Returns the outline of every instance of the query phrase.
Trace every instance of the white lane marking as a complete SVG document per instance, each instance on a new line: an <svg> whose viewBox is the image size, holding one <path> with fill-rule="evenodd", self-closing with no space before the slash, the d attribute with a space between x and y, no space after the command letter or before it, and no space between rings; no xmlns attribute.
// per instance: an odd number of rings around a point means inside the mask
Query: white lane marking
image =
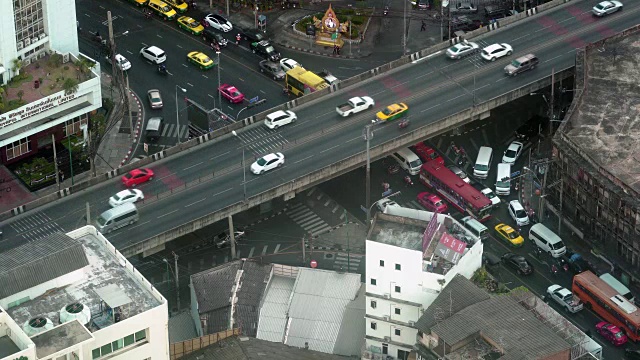
<svg viewBox="0 0 640 360"><path fill-rule="evenodd" d="M277 244L277 245L274 251L274 254L278 253L278 252L280 248L280 244Z"/></svg>
<svg viewBox="0 0 640 360"><path fill-rule="evenodd" d="M157 34L155 35L159 38L161 38L163 37ZM181 48L178 44L177 47Z"/></svg>
<svg viewBox="0 0 640 360"><path fill-rule="evenodd" d="M202 74L203 77L208 79L208 77L206 75Z"/></svg>
<svg viewBox="0 0 640 360"><path fill-rule="evenodd" d="M185 168L183 168L183 172L184 171L199 165L203 163L201 162L198 163L193 165Z"/></svg>
<svg viewBox="0 0 640 360"><path fill-rule="evenodd" d="M426 109L422 110L421 113L424 112L428 111L439 106L440 106L440 104L436 104L438 105L435 105Z"/></svg>
<svg viewBox="0 0 640 360"><path fill-rule="evenodd" d="M148 45L144 43L140 43L145 47L148 47Z"/></svg>
<svg viewBox="0 0 640 360"><path fill-rule="evenodd" d="M332 150L338 147L339 146L341 145L337 145L332 147L331 147L327 149L325 149L321 151L320 150L320 154L321 154L326 151Z"/></svg>
<svg viewBox="0 0 640 360"><path fill-rule="evenodd" d="M418 79L422 77L427 76L433 73L432 71L427 73L426 73L415 78Z"/></svg>
<svg viewBox="0 0 640 360"><path fill-rule="evenodd" d="M559 55L550 59L545 60L544 63L547 63L548 62L556 59L562 57L562 55Z"/></svg>
<svg viewBox="0 0 640 360"><path fill-rule="evenodd" d="M294 164L307 160L313 157L315 155L312 155L307 157L294 162Z"/></svg>
<svg viewBox="0 0 640 360"><path fill-rule="evenodd" d="M130 51L128 49L127 51L126 49L127 53L128 53L132 55L134 54Z"/></svg>
<svg viewBox="0 0 640 360"><path fill-rule="evenodd" d="M359 137L356 137L346 141L347 143L352 141L360 139L361 140L364 138L361 136L357 136Z"/></svg>
<svg viewBox="0 0 640 360"><path fill-rule="evenodd" d="M434 53L428 55L422 58L418 59L414 61L412 61L412 64L416 64L417 63L430 58L437 55L442 53L442 51L441 50Z"/></svg>
<svg viewBox="0 0 640 360"><path fill-rule="evenodd" d="M216 156L210 158L210 160L214 160L215 159L226 155L230 153L230 151L228 151L228 152L220 154Z"/></svg>
<svg viewBox="0 0 640 360"><path fill-rule="evenodd" d="M215 97L210 94L207 94L208 96L215 99Z"/></svg>
<svg viewBox="0 0 640 360"><path fill-rule="evenodd" d="M187 83L187 85L192 87L195 86L190 83Z"/></svg>
<svg viewBox="0 0 640 360"><path fill-rule="evenodd" d="M185 64L182 64L182 66L187 67L189 67Z"/></svg>
<svg viewBox="0 0 640 360"><path fill-rule="evenodd" d="M466 94L462 94L458 96L450 99L446 101L449 102L455 100L459 98L468 95Z"/></svg>
<svg viewBox="0 0 640 360"><path fill-rule="evenodd" d="M178 211L180 210L178 209L177 209L173 211L162 215L158 216L158 218L161 218L169 215Z"/></svg>
<svg viewBox="0 0 640 360"><path fill-rule="evenodd" d="M231 188L229 188L227 189L217 193L213 194L214 197L218 195L222 194L231 190L233 189Z"/></svg>
<svg viewBox="0 0 640 360"><path fill-rule="evenodd" d="M189 207L198 203L206 200L206 198L204 198L202 199L187 205L185 205L185 209L187 207Z"/></svg>

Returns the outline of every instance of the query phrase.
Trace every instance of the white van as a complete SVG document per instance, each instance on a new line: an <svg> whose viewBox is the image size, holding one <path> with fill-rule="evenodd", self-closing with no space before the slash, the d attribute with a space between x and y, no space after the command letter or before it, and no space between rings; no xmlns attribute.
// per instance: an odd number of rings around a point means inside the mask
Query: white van
<svg viewBox="0 0 640 360"><path fill-rule="evenodd" d="M612 275L609 272L604 274L600 275L600 279L606 283L612 288L625 298L632 303L636 302L634 296L629 289Z"/></svg>
<svg viewBox="0 0 640 360"><path fill-rule="evenodd" d="M488 175L492 161L493 151L491 147L482 146L479 150L476 162L473 169L473 173L475 177L482 179L486 179Z"/></svg>
<svg viewBox="0 0 640 360"><path fill-rule="evenodd" d="M419 157L408 148L403 148L393 153L391 156L393 158L398 162L401 168L405 170L411 175L417 175L419 172L422 165L422 162Z"/></svg>
<svg viewBox="0 0 640 360"><path fill-rule="evenodd" d="M495 193L499 195L509 195L511 186L510 182L511 172L511 164L499 163L497 167L497 174L495 188Z"/></svg>
<svg viewBox="0 0 640 360"><path fill-rule="evenodd" d="M98 230L102 233L108 233L121 227L132 224L138 221L138 212L134 203L125 203L104 212L96 219L96 225Z"/></svg>
<svg viewBox="0 0 640 360"><path fill-rule="evenodd" d="M459 221L464 225L466 229L473 233L473 235L483 240L488 238L489 233L488 228L478 221L470 216L466 216Z"/></svg>
<svg viewBox="0 0 640 360"><path fill-rule="evenodd" d="M529 232L529 236L530 240L534 242L536 246L545 252L549 253L552 257L557 258L565 254L566 252L566 248L561 238L545 226L539 223L537 223L530 228Z"/></svg>

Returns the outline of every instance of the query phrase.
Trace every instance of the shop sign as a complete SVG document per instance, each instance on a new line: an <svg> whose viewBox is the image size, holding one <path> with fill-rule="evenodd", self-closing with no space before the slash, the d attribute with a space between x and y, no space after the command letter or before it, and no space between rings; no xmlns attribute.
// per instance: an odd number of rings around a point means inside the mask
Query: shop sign
<svg viewBox="0 0 640 360"><path fill-rule="evenodd" d="M60 94L60 95L52 96L33 103L28 104L17 110L6 114L0 115L0 129L31 117L73 100L76 98L75 94L66 95Z"/></svg>

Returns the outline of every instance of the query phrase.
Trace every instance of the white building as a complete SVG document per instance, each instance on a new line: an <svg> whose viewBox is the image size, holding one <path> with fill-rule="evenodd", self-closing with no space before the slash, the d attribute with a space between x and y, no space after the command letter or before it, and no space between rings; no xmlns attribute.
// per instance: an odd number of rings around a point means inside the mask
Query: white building
<svg viewBox="0 0 640 360"><path fill-rule="evenodd" d="M0 163L9 164L36 154L38 150L52 147L52 134L57 142L72 134L84 134L81 129L88 121L88 114L101 106L100 69L99 62L90 70L77 68L78 59L87 57L79 53L74 0L26 0L12 1L0 1L0 85L4 85L13 80L12 86L0 93ZM76 92L64 92L63 87L75 82L77 86ZM59 54L62 61L51 61L52 54Z"/></svg>
<svg viewBox="0 0 640 360"><path fill-rule="evenodd" d="M160 360L169 358L167 301L133 266L112 244L91 226L86 226L67 234L57 233L0 253L0 360L30 359L80 360L87 359L142 360L147 359Z"/></svg>
<svg viewBox="0 0 640 360"><path fill-rule="evenodd" d="M418 330L415 325L423 310L431 304L443 288L458 273L469 279L481 265L483 244L454 219L447 215L439 214L435 222L426 230L434 213L410 209L402 216L412 216L413 218L378 213L372 223L366 242L366 332L364 357L371 359L407 359L416 344ZM467 248L466 243L453 239L449 233L459 232L475 243Z"/></svg>

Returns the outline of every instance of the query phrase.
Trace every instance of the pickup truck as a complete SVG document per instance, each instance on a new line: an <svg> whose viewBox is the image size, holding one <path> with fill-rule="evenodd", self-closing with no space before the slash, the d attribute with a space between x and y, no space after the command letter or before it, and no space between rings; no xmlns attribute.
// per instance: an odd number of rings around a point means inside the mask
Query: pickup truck
<svg viewBox="0 0 640 360"><path fill-rule="evenodd" d="M576 313L583 309L583 305L579 299L575 298L571 292L567 289L559 285L554 285L548 286L547 292L548 296L563 307L569 312Z"/></svg>
<svg viewBox="0 0 640 360"><path fill-rule="evenodd" d="M337 106L336 109L337 113L343 117L346 117L353 114L372 108L375 104L374 100L370 97L365 96L361 97L354 97L348 100L348 102Z"/></svg>

